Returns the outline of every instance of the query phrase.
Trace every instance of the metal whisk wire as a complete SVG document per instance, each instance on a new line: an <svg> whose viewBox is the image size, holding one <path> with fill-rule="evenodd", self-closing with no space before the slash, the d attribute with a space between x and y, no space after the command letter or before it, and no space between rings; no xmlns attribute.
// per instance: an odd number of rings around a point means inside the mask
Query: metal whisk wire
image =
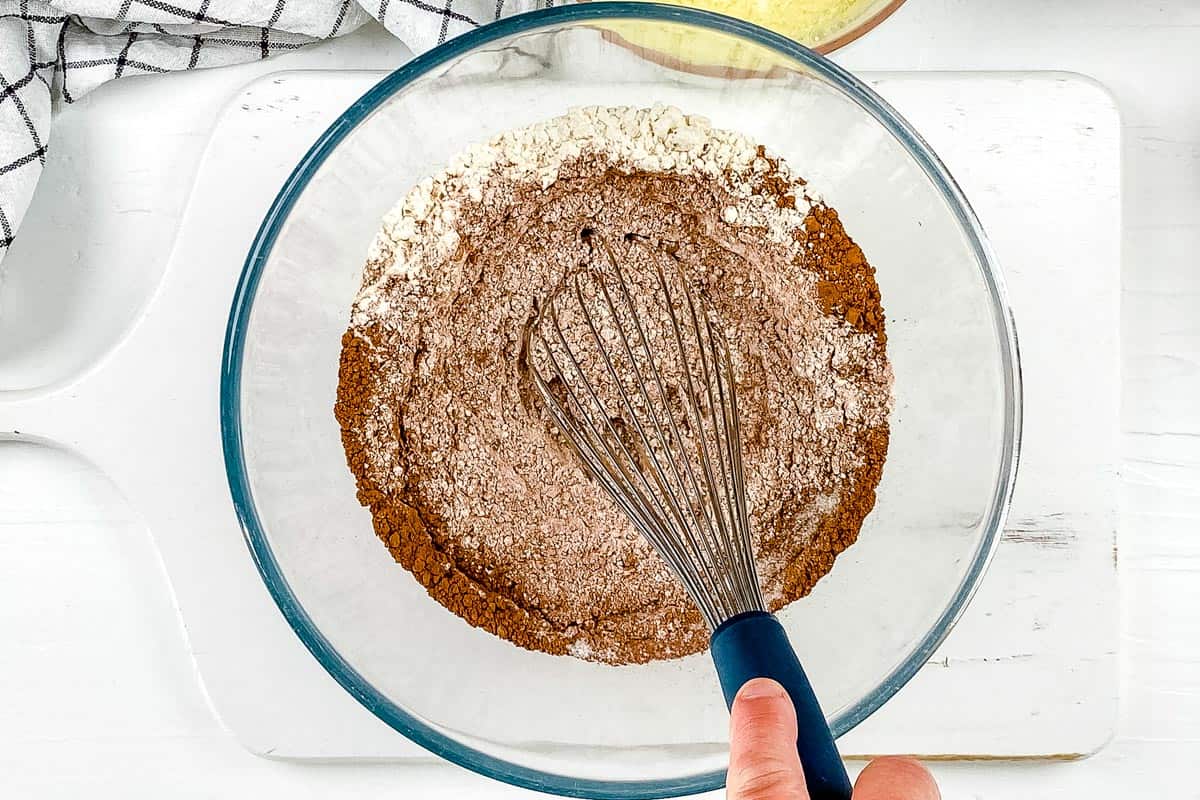
<svg viewBox="0 0 1200 800"><path fill-rule="evenodd" d="M784 687L797 713L797 750L812 800L851 800L852 789L824 713L780 622L765 610L754 559L747 511L737 399L730 350L706 307L673 260L651 247L652 277L632 286L622 262L605 242L592 235L592 250L603 257L573 274L547 298L525 333L525 365L549 414L588 472L618 505L679 578L712 631L710 650L726 702L732 706L740 687L753 678L771 677ZM625 255L646 244L627 236ZM642 324L653 316L657 328Z"/></svg>
<svg viewBox="0 0 1200 800"><path fill-rule="evenodd" d="M712 630L737 614L764 610L748 522L736 391L729 349L703 303L672 260L669 277L660 257L653 257L655 291L635 295L621 262L608 244L593 238L593 250L603 255L603 262L580 269L547 298L526 335L527 366L546 408L590 474L624 512L677 575ZM637 301L663 313L658 321L670 323L660 337L667 353L656 353ZM576 325L574 338L565 331L564 314Z"/></svg>

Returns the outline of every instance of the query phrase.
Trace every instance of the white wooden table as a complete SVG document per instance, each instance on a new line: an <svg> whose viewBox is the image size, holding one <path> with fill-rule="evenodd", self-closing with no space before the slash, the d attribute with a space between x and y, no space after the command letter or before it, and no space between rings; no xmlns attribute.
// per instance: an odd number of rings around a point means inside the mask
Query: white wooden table
<svg viewBox="0 0 1200 800"><path fill-rule="evenodd" d="M1070 3L911 0L888 24L838 57L854 69L1063 69L1092 74L1114 91L1124 115L1125 207L1123 301L1123 403L1122 554L1124 687L1118 737L1097 756L1075 763L951 763L935 765L947 797L996 798L1122 797L1131 794L1200 798L1190 767L1200 752L1200 416L1200 100L1200 3L1116 0ZM32 444L0 443L0 754L0 791L10 797L211 797L218 796L519 798L532 796L442 765L303 765L262 760L240 749L210 716L178 632L178 619L155 551L141 524L96 472L69 454ZM18 357L0 361L0 374L36 383L72 372L73 361L106 348L130 322L123 303L161 271L209 127L223 98L257 74L301 66L384 68L400 63L406 51L375 29L262 64L164 79L131 79L107 87L59 116L45 179L3 276L0 316L43 315ZM173 135L129 142L125 115L153 108L183 91L192 105L178 112Z"/></svg>

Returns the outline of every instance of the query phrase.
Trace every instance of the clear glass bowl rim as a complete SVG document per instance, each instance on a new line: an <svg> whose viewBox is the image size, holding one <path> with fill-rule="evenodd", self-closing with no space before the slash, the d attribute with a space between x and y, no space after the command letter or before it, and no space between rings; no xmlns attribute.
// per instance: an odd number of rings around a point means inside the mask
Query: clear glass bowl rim
<svg viewBox="0 0 1200 800"><path fill-rule="evenodd" d="M787 56L843 91L903 145L950 206L981 268L991 303L1000 348L1004 386L1004 425L999 475L984 522L984 533L966 573L947 607L904 661L870 693L830 722L835 735L841 736L872 714L914 676L950 631L974 593L994 553L1008 509L1018 463L1021 426L1021 382L1017 338L1003 280L983 230L967 200L940 160L915 130L865 83L818 53L767 29L713 12L642 2L592 2L554 7L502 19L462 35L414 59L385 77L340 115L307 152L285 182L268 211L250 249L234 295L226 331L220 377L220 415L223 451L232 501L252 557L268 589L290 626L315 658L346 691L389 726L440 757L484 775L518 786L568 797L626 800L672 797L715 790L724 786L724 770L668 779L612 781L580 778L528 768L481 752L438 731L379 693L334 647L312 621L287 582L274 555L255 505L244 458L241 422L241 367L250 316L263 270L292 207L326 159L359 123L410 83L439 66L490 42L520 33L572 23L620 19L670 21L736 35Z"/></svg>

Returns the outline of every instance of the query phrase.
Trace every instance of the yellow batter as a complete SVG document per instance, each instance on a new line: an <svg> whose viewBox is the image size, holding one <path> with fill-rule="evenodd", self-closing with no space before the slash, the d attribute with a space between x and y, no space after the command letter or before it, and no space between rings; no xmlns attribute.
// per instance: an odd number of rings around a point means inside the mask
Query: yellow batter
<svg viewBox="0 0 1200 800"><path fill-rule="evenodd" d="M817 47L828 42L869 18L887 4L887 0L658 0L661 2L712 11L751 22L786 36L809 47ZM756 48L747 48L730 36L706 31L683 31L673 26L652 26L641 23L611 23L605 25L629 43L695 66L722 67L756 71L768 65L762 63L767 54Z"/></svg>

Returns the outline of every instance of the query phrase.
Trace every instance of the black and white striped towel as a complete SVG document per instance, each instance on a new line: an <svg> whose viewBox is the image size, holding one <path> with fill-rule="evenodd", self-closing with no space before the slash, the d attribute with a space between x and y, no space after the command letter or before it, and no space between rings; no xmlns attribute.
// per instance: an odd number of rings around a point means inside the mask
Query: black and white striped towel
<svg viewBox="0 0 1200 800"><path fill-rule="evenodd" d="M13 239L47 157L53 101L71 102L105 81L126 76L224 65L262 58L354 30L373 16L415 52L422 52L470 29L505 16L548 4L541 0L360 0L307 0L0 0L0 263Z"/></svg>

